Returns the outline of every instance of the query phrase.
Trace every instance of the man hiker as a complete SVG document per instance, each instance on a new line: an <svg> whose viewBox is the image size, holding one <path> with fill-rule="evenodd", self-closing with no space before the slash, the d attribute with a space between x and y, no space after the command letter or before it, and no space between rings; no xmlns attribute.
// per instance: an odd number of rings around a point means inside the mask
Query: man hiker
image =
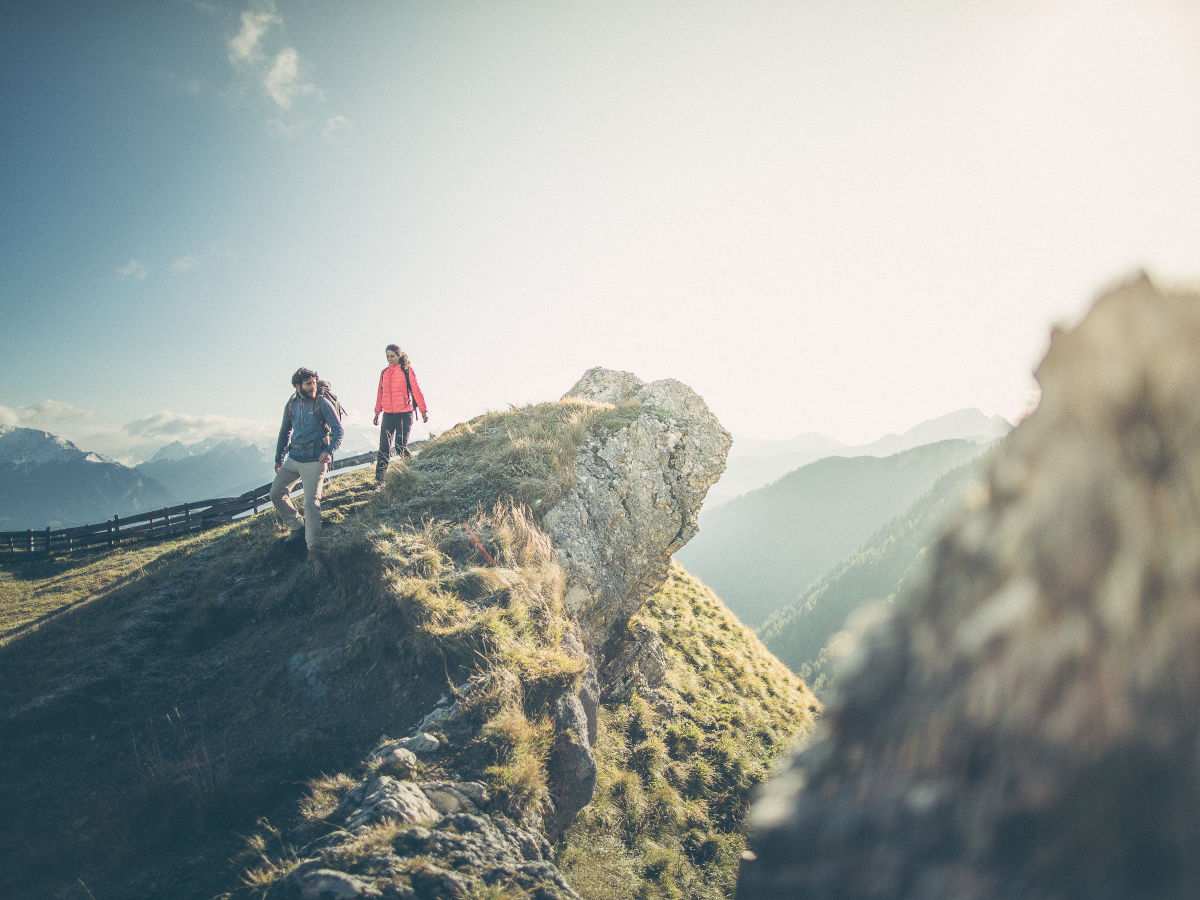
<svg viewBox="0 0 1200 900"><path fill-rule="evenodd" d="M382 371L380 376L375 407L374 425L380 425L381 414L382 420L376 466L376 487L382 485L394 446L398 446L398 452L402 457L408 456L407 443L414 412L419 409L423 422L428 423L427 407L414 370L406 354L395 344L388 344L385 351L388 364Z"/></svg>
<svg viewBox="0 0 1200 900"><path fill-rule="evenodd" d="M285 543L298 550L313 550L321 531L320 501L325 472L343 438L344 431L334 404L325 396L319 393L319 378L317 372L302 367L293 374L292 381L295 392L285 406L275 454L276 476L270 489L270 498L290 533ZM303 481L305 515L301 519L288 492L298 479Z"/></svg>

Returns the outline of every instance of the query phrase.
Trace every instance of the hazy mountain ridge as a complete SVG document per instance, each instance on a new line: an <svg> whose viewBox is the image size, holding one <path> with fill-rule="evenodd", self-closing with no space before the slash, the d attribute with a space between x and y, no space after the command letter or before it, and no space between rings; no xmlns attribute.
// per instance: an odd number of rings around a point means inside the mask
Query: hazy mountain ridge
<svg viewBox="0 0 1200 900"><path fill-rule="evenodd" d="M771 613L760 630L760 637L771 651L809 684L819 696L825 697L834 674L830 668L830 645L856 611L872 603L892 603L931 544L977 481L990 454L985 454L942 475L928 492L903 514L887 524L839 565L802 592L796 601Z"/></svg>
<svg viewBox="0 0 1200 900"><path fill-rule="evenodd" d="M237 495L271 481L273 477L273 452L239 438L209 438L188 447L177 441L163 447L150 459L136 466L136 470L166 486L174 496L187 500L196 500Z"/></svg>
<svg viewBox="0 0 1200 900"><path fill-rule="evenodd" d="M968 440L949 440L917 447L891 456L826 457L797 470L774 483L701 514L699 535L676 555L682 564L705 581L744 622L756 628L773 612L793 602L804 589L841 562L887 522L903 513L945 473L985 452L988 445Z"/></svg>
<svg viewBox="0 0 1200 900"><path fill-rule="evenodd" d="M814 433L780 441L736 438L725 473L709 495L708 508L712 509L736 497L772 483L790 472L828 456L889 456L915 447L947 440L961 439L987 444L1009 433L1013 425L1001 416L987 416L977 409L966 408L921 423L901 434L888 434L868 444L851 445Z"/></svg>
<svg viewBox="0 0 1200 900"><path fill-rule="evenodd" d="M55 463L84 461L111 462L99 454L83 451L70 441L42 430L19 427L0 425L0 461L15 465L37 466Z"/></svg>

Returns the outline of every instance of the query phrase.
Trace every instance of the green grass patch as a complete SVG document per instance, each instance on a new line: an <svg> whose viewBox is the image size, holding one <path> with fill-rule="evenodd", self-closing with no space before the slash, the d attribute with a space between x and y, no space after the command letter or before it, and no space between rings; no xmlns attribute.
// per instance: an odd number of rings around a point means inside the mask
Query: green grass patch
<svg viewBox="0 0 1200 900"><path fill-rule="evenodd" d="M530 509L536 518L558 501L571 486L577 454L591 441L624 428L642 411L641 403L607 404L573 399L520 407L501 413L489 413L442 433L427 445L415 462L392 464L385 495L391 502L393 516L407 516L417 522L429 518L463 522L483 504L486 510L499 498Z"/></svg>
<svg viewBox="0 0 1200 900"><path fill-rule="evenodd" d="M814 696L698 581L674 564L666 585L650 599L640 615L643 623L659 632L667 651L668 669L663 697L676 713L667 715L642 696L602 708L596 753L600 767L596 798L568 831L557 862L587 900L653 900L671 898L710 900L732 897L740 855L745 848L742 827L751 792L767 775L771 761L800 733L811 727L820 707Z"/></svg>

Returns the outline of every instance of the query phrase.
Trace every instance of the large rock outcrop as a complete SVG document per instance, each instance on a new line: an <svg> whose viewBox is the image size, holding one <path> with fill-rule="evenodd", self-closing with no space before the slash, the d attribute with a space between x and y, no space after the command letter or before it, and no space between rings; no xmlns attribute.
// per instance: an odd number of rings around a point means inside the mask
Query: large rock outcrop
<svg viewBox="0 0 1200 900"><path fill-rule="evenodd" d="M876 627L866 631L817 738L767 788L751 812L751 851L742 868L737 896L743 900L788 897L988 898L999 897L1200 897L1200 893L1200 613L1200 294L1169 294L1142 276L1101 297L1078 328L1057 333L1037 374L1043 393L1039 408L1014 431L992 461L978 497L934 546L924 580Z"/></svg>
<svg viewBox="0 0 1200 900"><path fill-rule="evenodd" d="M660 380L648 384L629 373L593 367L564 397L617 404L639 402L641 411L628 426L614 433L595 435L579 453L573 488L543 517L542 524L554 542L567 579L566 605L580 622L587 645L602 648L666 579L672 554L697 533L697 516L707 491L723 472L732 439L694 390L675 380Z"/></svg>
<svg viewBox="0 0 1200 900"><path fill-rule="evenodd" d="M395 897L423 900L470 896L480 885L501 886L548 900L571 900L578 897L554 864L551 847L594 795L598 776L594 748L600 698L663 678L662 639L651 629L626 629L629 620L667 579L671 555L697 531L696 520L706 491L722 472L731 439L693 390L675 380L646 384L630 374L592 368L564 398L631 406L631 415L617 428L598 428L578 452L570 489L542 518L540 535L559 575L572 622L554 649L581 661L585 671L579 687L570 682L543 698L553 734L545 759L547 797L522 808L494 795L476 773L457 774L455 780L422 781L416 776L423 762L437 762L447 749L424 730L445 730L467 743L478 695L492 689L487 676L473 676L414 723L409 737L381 745L367 762L364 776L325 820L334 829L306 844L306 854L283 880L291 897ZM320 691L323 675L346 653L336 648L304 656L294 667L297 686L307 692ZM367 864L357 857L357 848L382 830L385 836Z"/></svg>

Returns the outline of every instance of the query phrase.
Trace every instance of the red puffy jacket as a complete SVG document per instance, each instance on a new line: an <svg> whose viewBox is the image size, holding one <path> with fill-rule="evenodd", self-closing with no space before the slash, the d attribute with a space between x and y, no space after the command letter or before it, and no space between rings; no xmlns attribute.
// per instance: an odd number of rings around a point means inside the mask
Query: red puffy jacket
<svg viewBox="0 0 1200 900"><path fill-rule="evenodd" d="M427 407L413 367L409 365L407 382L403 367L399 364L386 366L381 372L374 413L386 412L390 413L409 412L413 410L413 404L409 394L409 384L411 384L412 394L416 401L417 407L423 415L427 415Z"/></svg>

